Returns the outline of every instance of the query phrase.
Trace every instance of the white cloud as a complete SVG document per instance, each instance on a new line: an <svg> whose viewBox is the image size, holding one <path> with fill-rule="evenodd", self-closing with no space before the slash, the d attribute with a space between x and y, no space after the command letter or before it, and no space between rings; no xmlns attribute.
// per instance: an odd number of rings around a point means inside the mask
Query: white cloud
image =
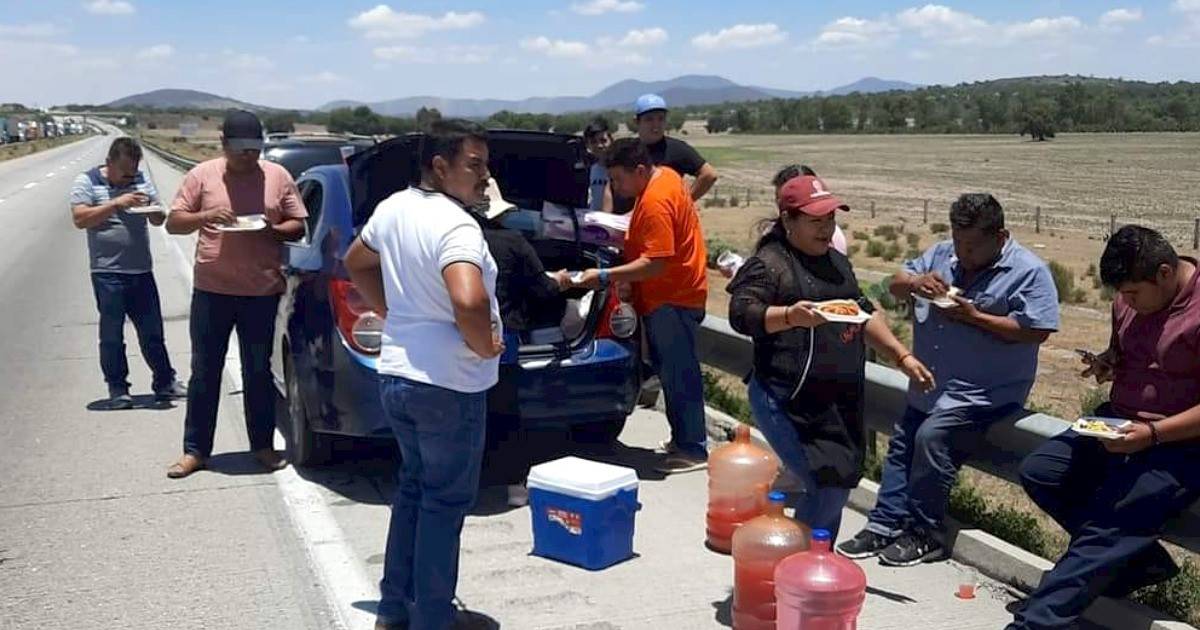
<svg viewBox="0 0 1200 630"><path fill-rule="evenodd" d="M645 6L643 3L632 0L593 0L583 3L576 3L571 5L571 10L578 14L591 16L600 15L611 12L624 13L631 13L641 11Z"/></svg>
<svg viewBox="0 0 1200 630"><path fill-rule="evenodd" d="M843 17L826 25L821 32L812 42L816 48L863 48L885 44L893 40L897 29L886 21L874 21L853 17Z"/></svg>
<svg viewBox="0 0 1200 630"><path fill-rule="evenodd" d="M175 52L172 46L165 44L159 44L139 50L136 54L136 58L140 60L159 60L171 57Z"/></svg>
<svg viewBox="0 0 1200 630"><path fill-rule="evenodd" d="M448 12L440 16L407 13L395 11L388 6L381 4L348 20L349 26L364 33L368 39L409 39L418 38L429 32L469 29L482 24L485 20L484 14L476 11L466 13Z"/></svg>
<svg viewBox="0 0 1200 630"><path fill-rule="evenodd" d="M1172 4L1172 10L1185 13L1200 12L1200 0L1175 0Z"/></svg>
<svg viewBox="0 0 1200 630"><path fill-rule="evenodd" d="M923 37L953 44L971 44L981 41L989 29L988 22L973 15L941 5L928 4L919 8L909 8L896 15L896 23L903 28L917 31Z"/></svg>
<svg viewBox="0 0 1200 630"><path fill-rule="evenodd" d="M695 47L705 50L742 49L761 47L777 44L786 40L788 34L780 30L777 24L771 23L761 24L738 24L721 30L715 33L708 32L700 34L692 39L692 43Z"/></svg>
<svg viewBox="0 0 1200 630"><path fill-rule="evenodd" d="M11 37L21 37L38 38L55 36L61 32L57 27L49 23L32 23L15 25L0 24L0 36Z"/></svg>
<svg viewBox="0 0 1200 630"><path fill-rule="evenodd" d="M226 67L233 70L253 72L258 71L269 71L275 68L275 62L264 56L245 53L234 53L230 51L225 51L225 63Z"/></svg>
<svg viewBox="0 0 1200 630"><path fill-rule="evenodd" d="M304 45L310 43L311 39L305 35L296 35L291 37L289 41L294 44L300 45Z"/></svg>
<svg viewBox="0 0 1200 630"><path fill-rule="evenodd" d="M393 61L414 64L440 64L471 65L487 63L495 51L493 47L477 46L450 46L438 49L424 47L404 46L375 47L373 54L378 59L389 62Z"/></svg>
<svg viewBox="0 0 1200 630"><path fill-rule="evenodd" d="M86 2L83 6L89 13L103 15L129 15L135 13L135 8L131 3L124 0L94 0L90 2Z"/></svg>
<svg viewBox="0 0 1200 630"><path fill-rule="evenodd" d="M620 40L615 44L620 47L647 47L659 45L665 43L669 38L667 31L662 28L656 27L640 30L631 30Z"/></svg>
<svg viewBox="0 0 1200 630"><path fill-rule="evenodd" d="M582 42L562 40L551 40L543 35L538 37L526 39L520 42L520 47L525 50L546 55L550 57L563 58L581 58L587 55L590 51L588 44Z"/></svg>
<svg viewBox="0 0 1200 630"><path fill-rule="evenodd" d="M1143 19L1143 11L1139 8L1132 9L1122 8L1118 8L1105 12L1099 19L1099 25L1106 30L1121 30L1125 25L1138 22Z"/></svg>
<svg viewBox="0 0 1200 630"><path fill-rule="evenodd" d="M1012 24L1005 27L1004 34L1012 40L1049 39L1065 36L1082 28L1082 23L1078 18L1071 16L1062 16L1053 18L1037 18L1031 21Z"/></svg>

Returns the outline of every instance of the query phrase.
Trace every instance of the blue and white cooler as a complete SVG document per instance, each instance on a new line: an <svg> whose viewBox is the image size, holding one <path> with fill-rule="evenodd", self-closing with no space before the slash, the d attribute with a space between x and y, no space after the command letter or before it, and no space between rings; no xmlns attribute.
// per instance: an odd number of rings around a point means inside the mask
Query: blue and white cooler
<svg viewBox="0 0 1200 630"><path fill-rule="evenodd" d="M534 543L533 554L561 561L591 570L602 569L632 557L635 514L641 507L637 500L638 480L633 469L572 457L567 457L532 467L528 481Z"/></svg>

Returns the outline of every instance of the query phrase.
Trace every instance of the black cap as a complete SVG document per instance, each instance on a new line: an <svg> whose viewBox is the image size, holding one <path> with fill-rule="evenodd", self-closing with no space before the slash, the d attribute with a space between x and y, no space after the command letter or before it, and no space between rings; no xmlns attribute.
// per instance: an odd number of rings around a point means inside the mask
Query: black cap
<svg viewBox="0 0 1200 630"><path fill-rule="evenodd" d="M226 114L222 126L222 134L229 148L235 151L262 150L263 146L263 127L259 119L254 113L244 110L231 110Z"/></svg>

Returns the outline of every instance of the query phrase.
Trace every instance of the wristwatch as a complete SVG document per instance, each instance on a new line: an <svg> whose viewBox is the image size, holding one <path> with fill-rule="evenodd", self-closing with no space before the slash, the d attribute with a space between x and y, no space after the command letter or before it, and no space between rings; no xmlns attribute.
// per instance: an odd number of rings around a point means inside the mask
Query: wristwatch
<svg viewBox="0 0 1200 630"><path fill-rule="evenodd" d="M598 275L599 281L602 286L605 286L609 284L609 271L602 268L598 270Z"/></svg>

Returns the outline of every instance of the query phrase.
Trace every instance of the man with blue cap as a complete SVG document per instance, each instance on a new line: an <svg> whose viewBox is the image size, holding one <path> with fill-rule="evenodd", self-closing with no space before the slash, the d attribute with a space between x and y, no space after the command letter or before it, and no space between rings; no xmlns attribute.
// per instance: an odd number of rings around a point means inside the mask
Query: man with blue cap
<svg viewBox="0 0 1200 630"><path fill-rule="evenodd" d="M657 94L645 94L638 98L635 104L636 122L636 130L641 141L647 148L655 165L666 166L682 175L687 175L693 178L690 190L693 200L698 201L712 188L718 178L717 170L703 158L697 151L686 142L666 135L668 107L665 100Z"/></svg>

